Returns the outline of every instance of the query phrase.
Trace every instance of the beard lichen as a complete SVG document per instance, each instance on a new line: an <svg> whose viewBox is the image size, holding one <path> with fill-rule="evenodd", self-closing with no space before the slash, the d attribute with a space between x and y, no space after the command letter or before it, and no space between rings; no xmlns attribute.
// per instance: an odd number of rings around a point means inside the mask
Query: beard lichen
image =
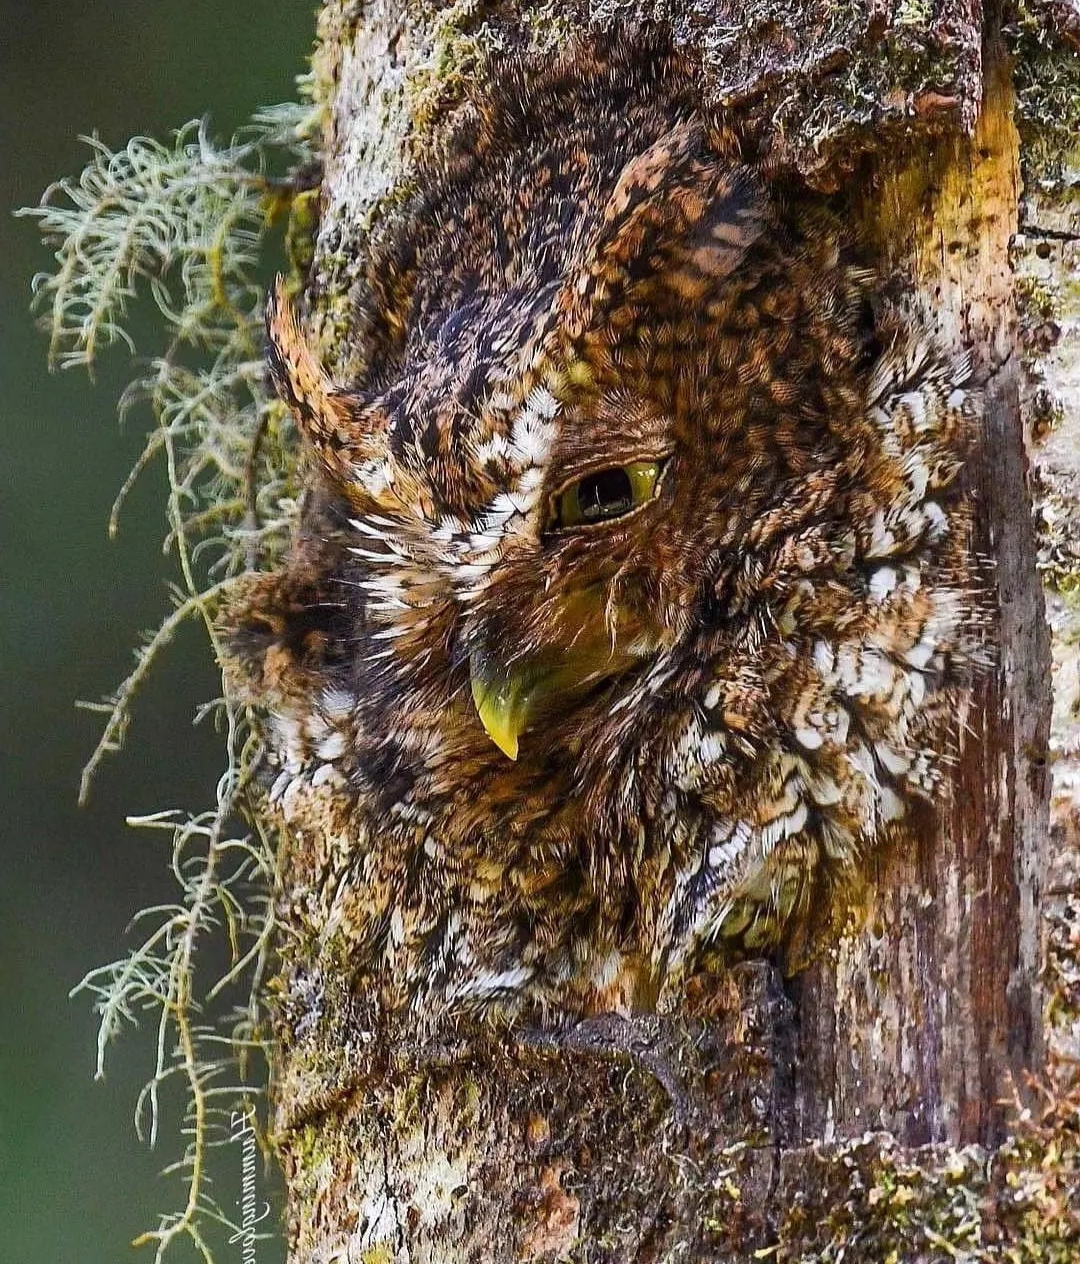
<svg viewBox="0 0 1080 1264"><path fill-rule="evenodd" d="M265 260L277 219L293 208L311 169L311 106L292 104L267 109L228 144L217 145L199 121L179 129L169 145L138 136L115 152L91 136L89 162L79 177L50 185L38 206L24 210L55 250L55 268L34 278L35 305L50 336L50 366L93 369L102 352L118 343L135 351L129 307L149 295L157 309L162 348L120 398L121 416L148 405L154 421L142 453L118 495L108 526L115 533L120 506L141 472L161 459L168 479L166 549L177 561L172 609L138 650L133 670L101 708L107 719L84 772L79 797L84 800L101 760L122 746L138 688L184 622L201 621L220 660L215 620L223 601L251 569L273 566L287 544L296 513L295 435L290 417L267 390L262 352ZM96 1075L102 1076L108 1045L126 1025L155 1025L154 1067L135 1107L136 1130L153 1145L158 1138L161 1098L182 1084L183 1111L176 1144L182 1151L169 1168L183 1180L181 1204L135 1241L155 1246L157 1262L184 1240L209 1262L215 1233L237 1243L246 1228L212 1191L208 1170L209 1149L234 1139L237 1112L250 1119L266 1077L263 1002L273 923L275 849L257 799L262 747L254 719L227 694L204 707L223 731L225 765L211 808L202 812L162 811L127 823L169 835L175 900L135 915L136 944L120 960L90 972L73 991L90 994L100 1019Z"/></svg>

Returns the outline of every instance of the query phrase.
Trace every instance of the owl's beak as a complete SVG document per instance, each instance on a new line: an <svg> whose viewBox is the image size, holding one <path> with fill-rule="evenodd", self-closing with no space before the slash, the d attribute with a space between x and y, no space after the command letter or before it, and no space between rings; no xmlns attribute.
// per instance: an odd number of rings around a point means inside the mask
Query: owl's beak
<svg viewBox="0 0 1080 1264"><path fill-rule="evenodd" d="M535 675L525 670L509 669L487 653L477 650L470 657L471 692L476 710L486 732L499 749L512 761L518 758L518 739L527 724L531 694L536 683Z"/></svg>
<svg viewBox="0 0 1080 1264"><path fill-rule="evenodd" d="M518 760L520 735L530 726L537 726L565 713L583 689L592 687L638 661L638 655L614 643L606 625L598 616L600 609L597 587L573 594L562 605L563 624L575 630L569 645L540 647L531 656L514 655L510 662L484 645L472 650L470 657L471 692L477 713L488 736L510 760ZM637 619L620 625L627 640L641 641L641 623Z"/></svg>

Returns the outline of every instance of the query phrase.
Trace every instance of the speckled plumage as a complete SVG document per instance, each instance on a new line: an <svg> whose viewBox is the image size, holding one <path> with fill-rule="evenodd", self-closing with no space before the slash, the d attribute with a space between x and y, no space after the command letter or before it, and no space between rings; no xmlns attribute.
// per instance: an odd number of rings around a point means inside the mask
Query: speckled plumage
<svg viewBox="0 0 1080 1264"><path fill-rule="evenodd" d="M972 629L966 509L955 483L974 406L966 373L875 299L873 274L855 260L835 215L781 180L728 119L701 113L675 59L615 46L581 46L545 70L513 68L472 100L466 125L419 172L419 192L372 255L359 301L354 382L331 382L282 298L269 311L271 370L311 449L311 483L301 533L283 571L259 580L229 619L250 695L270 712L280 769L272 792L288 828L316 851L322 904L309 919L339 940L359 986L429 1016L455 1009L576 1013L649 1008L671 996L703 950L764 952L803 940L838 880L884 837L914 795L933 795ZM559 526L559 493L591 475L648 460L661 471L650 499L612 520ZM478 677L520 685L530 707L514 761L486 734L474 700Z"/></svg>

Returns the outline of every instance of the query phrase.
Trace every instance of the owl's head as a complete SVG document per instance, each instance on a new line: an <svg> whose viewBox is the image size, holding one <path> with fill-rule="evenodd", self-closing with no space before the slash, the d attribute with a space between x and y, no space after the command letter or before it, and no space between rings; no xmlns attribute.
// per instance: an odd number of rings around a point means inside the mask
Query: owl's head
<svg viewBox="0 0 1080 1264"><path fill-rule="evenodd" d="M521 226L520 192L467 188L474 225L466 239L450 190L437 218L448 242L419 243L403 267L398 253L371 291L368 326L388 330L363 387L335 383L310 349L280 288L267 313L271 370L315 457L322 477L347 509L353 586L369 628L369 648L427 715L466 692L490 739L509 757L575 725L575 714L588 700L623 679L642 680L663 659L668 676L680 650L723 616L725 600L748 607L747 572L763 565L758 551L743 547L758 512L783 510L790 500L834 493L845 462L864 451L842 455L845 427L863 428L864 335L858 273L839 262L836 240L819 224L817 237L785 219L740 157L729 133L694 120L678 122L636 153L624 137L621 153L539 180L528 230ZM787 516L801 522L805 507L794 505Z"/></svg>
<svg viewBox="0 0 1080 1264"><path fill-rule="evenodd" d="M269 368L311 454L318 494L290 566L254 618L280 650L262 654L262 691L302 739L293 767L349 753L347 775L373 790L483 799L490 812L498 786L508 803L585 797L596 809L573 827L617 836L676 796L691 794L706 817L742 822L761 855L812 819L826 851L849 848L903 810L898 791L927 789L936 773L932 747L964 639L966 510L953 485L971 412L963 366L944 360L871 297L873 275L852 258L834 214L748 158L733 128L690 111L657 108L645 102L619 109L591 100L587 134L575 129L574 93L534 105L537 118L493 108L468 161L447 168L371 257L358 311L357 373L335 381L310 345L280 287L268 309Z"/></svg>

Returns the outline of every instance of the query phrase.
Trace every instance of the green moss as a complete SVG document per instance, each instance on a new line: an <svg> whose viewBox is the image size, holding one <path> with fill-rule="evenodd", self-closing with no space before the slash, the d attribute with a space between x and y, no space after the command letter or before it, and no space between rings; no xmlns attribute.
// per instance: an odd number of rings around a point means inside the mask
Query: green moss
<svg viewBox="0 0 1080 1264"><path fill-rule="evenodd" d="M580 29L569 6L564 3L555 2L530 5L523 15L524 21L530 37L529 42L531 49L540 52L551 52L563 45Z"/></svg>
<svg viewBox="0 0 1080 1264"><path fill-rule="evenodd" d="M981 1264L1069 1264L1080 1256L1080 1157L1075 1101L1050 1117L1022 1123L1019 1135L991 1154L976 1147L900 1150L890 1137L873 1137L816 1151L799 1172L804 1183L780 1229L775 1257L779 1264L837 1264L851 1260L888 1264L961 1260Z"/></svg>
<svg viewBox="0 0 1080 1264"><path fill-rule="evenodd" d="M511 51L495 5L490 6L483 0L457 0L447 5L432 5L426 0L420 0L415 10L418 27L430 32L433 47L430 56L412 70L404 90L410 121L410 142L414 156L423 151L433 126L461 99L474 81L480 66L493 54ZM564 4L551 3L526 6L520 17L527 39L519 45L517 30L513 38L513 50L523 47L534 53L552 51L579 30Z"/></svg>
<svg viewBox="0 0 1080 1264"><path fill-rule="evenodd" d="M928 0L901 0L893 19L895 27L914 26L925 29L930 23L933 17L933 4Z"/></svg>
<svg viewBox="0 0 1080 1264"><path fill-rule="evenodd" d="M1041 277L1031 273L1020 273L1015 276L1014 291L1021 319L1028 323L1060 320L1062 309L1061 297L1056 285L1050 277Z"/></svg>
<svg viewBox="0 0 1080 1264"><path fill-rule="evenodd" d="M1080 167L1080 57L1071 45L1052 28L1053 7L1020 0L1005 31L1014 57L1014 80L1017 96L1017 121L1022 141L1022 163L1026 178L1045 184L1062 182L1070 169Z"/></svg>
<svg viewBox="0 0 1080 1264"><path fill-rule="evenodd" d="M410 122L409 144L414 158L425 150L433 124L454 104L458 102L475 74L483 55L498 47L484 20L485 0L455 0L451 4L431 8L424 4L419 5L418 24L430 32L432 47L429 57L413 67L405 84L405 100Z"/></svg>
<svg viewBox="0 0 1080 1264"><path fill-rule="evenodd" d="M815 1197L794 1208L781 1229L777 1259L787 1264L835 1264L850 1257L887 1263L920 1257L914 1254L947 1242L955 1250L969 1250L978 1243L981 1157L975 1150L951 1153L946 1166L920 1165L913 1157L895 1148L891 1138L874 1137L821 1151L811 1160L807 1174L815 1188ZM929 1259L948 1258L935 1252Z"/></svg>
<svg viewBox="0 0 1080 1264"><path fill-rule="evenodd" d="M292 277L299 279L307 274L314 259L319 207L319 189L304 190L292 199L285 239L285 251Z"/></svg>

